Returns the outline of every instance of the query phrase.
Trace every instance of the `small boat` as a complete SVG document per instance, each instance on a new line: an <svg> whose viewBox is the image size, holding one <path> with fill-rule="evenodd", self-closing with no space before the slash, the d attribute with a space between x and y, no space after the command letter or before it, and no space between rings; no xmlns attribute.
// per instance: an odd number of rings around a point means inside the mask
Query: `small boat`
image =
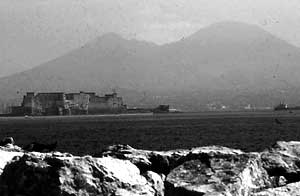
<svg viewBox="0 0 300 196"><path fill-rule="evenodd" d="M288 105L282 102L279 102L281 103L274 107L275 112L276 111L281 110L288 110Z"/></svg>
<svg viewBox="0 0 300 196"><path fill-rule="evenodd" d="M276 111L280 111L284 110L285 111L300 110L300 106L290 107L288 107L288 105L282 102L280 104L274 107L275 112Z"/></svg>

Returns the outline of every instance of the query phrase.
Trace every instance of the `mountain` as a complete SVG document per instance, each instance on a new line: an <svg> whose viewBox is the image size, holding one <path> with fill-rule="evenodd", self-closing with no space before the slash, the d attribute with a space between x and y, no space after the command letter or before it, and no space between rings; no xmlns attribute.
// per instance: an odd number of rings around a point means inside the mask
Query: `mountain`
<svg viewBox="0 0 300 196"><path fill-rule="evenodd" d="M103 93L116 89L124 95L130 105L170 103L176 106L189 109L202 107L206 104L215 101L230 105L242 105L251 104L260 106L273 104L281 100L297 101L298 94L300 68L298 64L300 60L300 50L254 25L232 22L225 22L212 25L202 29L192 35L174 43L159 45L147 42L134 40L127 40L113 33L107 34L69 53L30 70L0 79L1 101L19 97L27 91L56 91L60 90L67 91L91 90Z"/></svg>
<svg viewBox="0 0 300 196"><path fill-rule="evenodd" d="M27 69L19 65L16 65L12 63L7 63L8 60L2 60L4 61L0 61L0 77L2 77L13 74L15 71L16 70L25 70Z"/></svg>

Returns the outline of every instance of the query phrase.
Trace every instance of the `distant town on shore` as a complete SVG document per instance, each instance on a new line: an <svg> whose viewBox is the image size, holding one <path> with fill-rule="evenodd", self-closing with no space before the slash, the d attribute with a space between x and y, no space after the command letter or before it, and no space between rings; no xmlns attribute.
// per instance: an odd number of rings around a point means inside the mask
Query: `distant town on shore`
<svg viewBox="0 0 300 196"><path fill-rule="evenodd" d="M129 106L124 102L123 97L118 95L115 91L109 94L105 94L102 96L96 94L96 92L87 92L83 91L75 92L53 92L27 92L23 97L21 102L10 105L2 104L2 108L0 110L0 116L51 116L58 115L62 116L75 115L89 115L110 114L133 113L175 113L190 112L187 110L181 110L181 108L177 108L175 109L172 103L159 104L152 106ZM300 110L300 106L289 106L285 103L281 102L273 107L259 107L248 104L237 108L231 107L220 102L211 101L205 105L204 109L197 112L221 112L244 111L289 111Z"/></svg>

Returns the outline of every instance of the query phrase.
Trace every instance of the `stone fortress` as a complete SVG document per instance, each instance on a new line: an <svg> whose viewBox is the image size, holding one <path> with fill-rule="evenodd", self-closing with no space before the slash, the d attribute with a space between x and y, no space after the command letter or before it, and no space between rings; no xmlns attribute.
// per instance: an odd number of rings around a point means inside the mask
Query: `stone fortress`
<svg viewBox="0 0 300 196"><path fill-rule="evenodd" d="M28 92L23 98L21 106L15 106L11 107L11 114L16 116L21 115L31 115L35 116L44 115L76 115L93 114L114 113L118 113L122 112L126 110L126 105L124 105L122 97L118 97L117 93L107 94L102 97L97 95L93 92L87 92L71 93L57 92L39 93L35 94L34 92Z"/></svg>

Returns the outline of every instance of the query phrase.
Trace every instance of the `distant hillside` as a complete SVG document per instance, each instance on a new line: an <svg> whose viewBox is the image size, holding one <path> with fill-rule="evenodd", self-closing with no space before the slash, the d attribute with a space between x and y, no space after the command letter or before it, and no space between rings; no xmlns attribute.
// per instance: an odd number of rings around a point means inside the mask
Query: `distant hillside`
<svg viewBox="0 0 300 196"><path fill-rule="evenodd" d="M20 95L27 91L50 91L61 90L68 91L91 90L103 93L116 89L120 91L125 97L127 102L132 105L167 103L172 103L177 107L188 108L201 108L211 101L220 101L229 105L244 105L248 103L259 105L273 104L281 100L297 101L299 94L297 89L300 85L300 66L300 50L284 41L277 38L256 26L231 22L224 22L215 24L200 30L192 35L177 42L160 46L147 42L132 40L126 40L115 34L107 34L65 55L27 71L0 79L1 100L8 100Z"/></svg>

